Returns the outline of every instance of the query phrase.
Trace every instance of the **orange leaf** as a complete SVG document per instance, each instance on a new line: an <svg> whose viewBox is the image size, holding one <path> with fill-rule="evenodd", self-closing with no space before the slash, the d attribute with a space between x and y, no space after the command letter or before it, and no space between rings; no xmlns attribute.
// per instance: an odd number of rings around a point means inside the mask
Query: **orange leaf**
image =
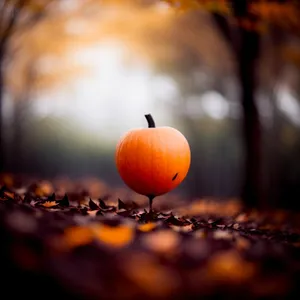
<svg viewBox="0 0 300 300"><path fill-rule="evenodd" d="M35 191L35 194L40 197L48 196L49 195L53 193L53 187L50 182L44 181L45 182L41 182L38 186Z"/></svg>
<svg viewBox="0 0 300 300"><path fill-rule="evenodd" d="M47 201L42 204L41 205L47 208L49 208L53 207L57 205L56 201Z"/></svg>
<svg viewBox="0 0 300 300"><path fill-rule="evenodd" d="M4 194L6 197L10 198L14 198L14 193L5 191Z"/></svg>
<svg viewBox="0 0 300 300"><path fill-rule="evenodd" d="M95 235L99 241L112 247L122 247L128 244L133 240L134 236L134 232L133 228L125 225L118 226L116 227L105 225L100 225L98 226L93 228L93 231Z"/></svg>
<svg viewBox="0 0 300 300"><path fill-rule="evenodd" d="M147 232L152 230L157 227L157 224L152 222L153 223L148 223L139 225L138 228L140 231Z"/></svg>
<svg viewBox="0 0 300 300"><path fill-rule="evenodd" d="M65 230L64 241L65 245L69 248L75 247L88 244L89 243L93 240L93 234L92 230L88 227L79 226L75 226Z"/></svg>

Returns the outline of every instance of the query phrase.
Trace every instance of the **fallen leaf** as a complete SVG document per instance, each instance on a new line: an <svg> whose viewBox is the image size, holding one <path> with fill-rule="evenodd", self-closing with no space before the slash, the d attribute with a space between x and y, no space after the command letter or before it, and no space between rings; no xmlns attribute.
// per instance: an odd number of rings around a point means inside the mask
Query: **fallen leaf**
<svg viewBox="0 0 300 300"><path fill-rule="evenodd" d="M57 205L57 202L55 201L47 201L41 204L43 207L49 208L53 207Z"/></svg>
<svg viewBox="0 0 300 300"><path fill-rule="evenodd" d="M138 225L138 229L141 231L146 232L150 231L157 227L157 223L151 222L149 223Z"/></svg>
<svg viewBox="0 0 300 300"><path fill-rule="evenodd" d="M86 226L87 227L81 226L75 226L69 228L65 230L63 241L64 245L65 245L69 248L77 247L83 245L89 244L93 239L94 235L93 232L90 227Z"/></svg>
<svg viewBox="0 0 300 300"><path fill-rule="evenodd" d="M63 207L69 207L70 203L69 202L68 195L67 197L66 193L62 199L58 201L58 204Z"/></svg>
<svg viewBox="0 0 300 300"><path fill-rule="evenodd" d="M229 231L220 230L216 230L214 233L214 238L217 239L222 239L231 240L233 237L232 233L228 232Z"/></svg>
<svg viewBox="0 0 300 300"><path fill-rule="evenodd" d="M249 240L243 237L240 236L236 238L236 242L235 243L238 250L243 250L248 249L251 245Z"/></svg>
<svg viewBox="0 0 300 300"><path fill-rule="evenodd" d="M119 226L110 226L102 224L92 228L95 236L99 241L109 246L118 248L119 247L123 247L130 243L133 240L134 236L134 229L130 226L123 225Z"/></svg>
<svg viewBox="0 0 300 300"><path fill-rule="evenodd" d="M4 192L4 196L8 197L6 198L14 199L14 193L6 191Z"/></svg>
<svg viewBox="0 0 300 300"><path fill-rule="evenodd" d="M153 251L160 253L165 253L174 252L177 248L178 247L180 242L180 238L178 234L175 232L171 230L162 230L157 232L151 233L143 237L143 243L145 246Z"/></svg>
<svg viewBox="0 0 300 300"><path fill-rule="evenodd" d="M125 270L127 276L134 285L141 289L148 294L154 297L164 296L165 297L175 292L179 285L179 279L174 272L170 268L163 266L156 261L152 256L144 254L137 254L129 258L124 264Z"/></svg>
<svg viewBox="0 0 300 300"><path fill-rule="evenodd" d="M127 207L125 203L118 198L118 210L125 209L127 209Z"/></svg>
<svg viewBox="0 0 300 300"><path fill-rule="evenodd" d="M90 211L87 211L88 215L96 217L95 216L97 215L98 211L99 210L94 210Z"/></svg>
<svg viewBox="0 0 300 300"><path fill-rule="evenodd" d="M192 224L188 224L190 225L180 226L170 225L168 226L174 230L174 231L179 232L191 232L193 230L193 226L195 225Z"/></svg>
<svg viewBox="0 0 300 300"><path fill-rule="evenodd" d="M89 202L89 206L92 211L95 210L99 210L99 207L90 197Z"/></svg>
<svg viewBox="0 0 300 300"><path fill-rule="evenodd" d="M236 222L240 222L239 223L243 222L247 222L248 220L248 218L246 214L244 213L240 214L236 217L235 221L236 219Z"/></svg>
<svg viewBox="0 0 300 300"><path fill-rule="evenodd" d="M253 263L245 261L239 254L237 251L227 251L223 252L219 252L212 256L209 261L207 267L207 275L210 279L223 282L227 282L230 281L236 283L240 283L247 280L254 275L255 271L255 267Z"/></svg>
<svg viewBox="0 0 300 300"><path fill-rule="evenodd" d="M52 185L51 183L47 181L44 181L37 185L35 190L35 194L40 197L48 196L52 194L54 190Z"/></svg>

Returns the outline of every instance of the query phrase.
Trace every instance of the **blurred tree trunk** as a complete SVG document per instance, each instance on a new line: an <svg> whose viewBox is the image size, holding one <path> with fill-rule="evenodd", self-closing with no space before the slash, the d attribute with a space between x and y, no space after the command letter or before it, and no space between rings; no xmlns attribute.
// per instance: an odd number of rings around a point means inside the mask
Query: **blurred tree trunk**
<svg viewBox="0 0 300 300"><path fill-rule="evenodd" d="M3 111L2 112L3 103L2 105L3 95L3 51L1 45L0 46L0 172L2 172L4 168L4 150L3 131L3 119L2 115Z"/></svg>
<svg viewBox="0 0 300 300"><path fill-rule="evenodd" d="M261 179L261 128L259 118L259 114L255 100L254 94L256 89L255 77L256 59L258 55L259 39L259 34L255 31L251 31L241 28L240 29L240 48L237 53L238 71L241 89L241 101L243 112L243 133L245 153L245 157L244 184L242 192L242 197L246 205L251 206L263 205Z"/></svg>
<svg viewBox="0 0 300 300"><path fill-rule="evenodd" d="M12 156L11 164L14 172L21 172L25 171L26 161L26 150L24 147L24 136L26 133L26 126L28 122L28 111L30 104L30 100L32 97L32 93L34 89L34 85L36 80L35 64L31 64L28 68L24 74L25 78L25 85L23 91L14 100L14 105L12 121L13 134L12 139L11 150L10 152Z"/></svg>
<svg viewBox="0 0 300 300"><path fill-rule="evenodd" d="M7 19L7 23L1 24L3 28L0 33L0 172L4 171L4 165L5 161L4 154L5 153L3 127L3 105L4 83L4 69L3 71L7 47L8 47L9 40L12 34L17 21L21 11L25 3L25 0L22 0L18 2L10 12L10 16ZM5 3L2 9L4 10L2 16L4 19L4 14L6 7Z"/></svg>
<svg viewBox="0 0 300 300"><path fill-rule="evenodd" d="M27 104L25 99L16 99L14 105L12 123L13 127L13 134L10 154L11 156L11 164L13 172L23 172L24 161L23 144L24 125L25 122L24 117L26 113Z"/></svg>
<svg viewBox="0 0 300 300"><path fill-rule="evenodd" d="M256 61L259 55L260 35L256 30L245 28L239 25L234 28L234 36L231 28L226 18L218 14L214 14L214 19L220 31L228 42L236 59L238 76L241 91L240 98L243 114L242 127L244 150L244 174L242 191L241 195L245 205L249 207L260 206L264 205L263 201L261 175L261 127L259 119L259 114L255 100L254 94L256 89L255 75L256 65ZM248 1L234 0L232 3L235 16L237 21L242 20L246 20L255 24L256 21L248 13Z"/></svg>
<svg viewBox="0 0 300 300"><path fill-rule="evenodd" d="M25 0L12 1L8 0L0 0L2 5L0 13L1 13L0 19L1 23L0 29L0 172L4 171L5 163L5 159L4 155L5 151L3 128L3 104L4 82L4 62L7 57L7 53L8 47L10 40L14 33L17 27L24 29L33 25L44 17L48 6L54 1L52 0L48 0L44 2L40 1L39 0L41 7L38 9L26 12L25 11L26 8L35 7L35 5L29 1ZM19 21L23 19L21 23Z"/></svg>

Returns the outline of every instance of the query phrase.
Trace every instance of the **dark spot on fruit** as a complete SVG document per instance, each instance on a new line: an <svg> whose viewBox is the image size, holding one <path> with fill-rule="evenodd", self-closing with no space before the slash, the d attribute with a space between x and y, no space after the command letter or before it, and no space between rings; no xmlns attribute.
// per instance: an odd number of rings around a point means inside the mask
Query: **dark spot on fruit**
<svg viewBox="0 0 300 300"><path fill-rule="evenodd" d="M172 180L173 181L177 178L178 174L177 172L173 177Z"/></svg>

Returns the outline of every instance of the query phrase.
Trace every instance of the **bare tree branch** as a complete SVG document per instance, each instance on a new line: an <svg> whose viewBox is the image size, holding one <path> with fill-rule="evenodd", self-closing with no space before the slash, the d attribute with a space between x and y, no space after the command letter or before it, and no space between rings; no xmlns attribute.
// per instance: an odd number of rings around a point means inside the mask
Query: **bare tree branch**
<svg viewBox="0 0 300 300"><path fill-rule="evenodd" d="M232 38L230 30L230 27L226 18L222 15L218 13L212 13L212 16L216 24L223 35L228 43L231 44L232 44Z"/></svg>
<svg viewBox="0 0 300 300"><path fill-rule="evenodd" d="M2 53L3 56L5 45L6 47L6 43L11 35L12 32L20 14L25 6L26 0L20 0L16 6L14 6L13 10L12 10L10 18L6 28L4 30L0 39L0 58Z"/></svg>

